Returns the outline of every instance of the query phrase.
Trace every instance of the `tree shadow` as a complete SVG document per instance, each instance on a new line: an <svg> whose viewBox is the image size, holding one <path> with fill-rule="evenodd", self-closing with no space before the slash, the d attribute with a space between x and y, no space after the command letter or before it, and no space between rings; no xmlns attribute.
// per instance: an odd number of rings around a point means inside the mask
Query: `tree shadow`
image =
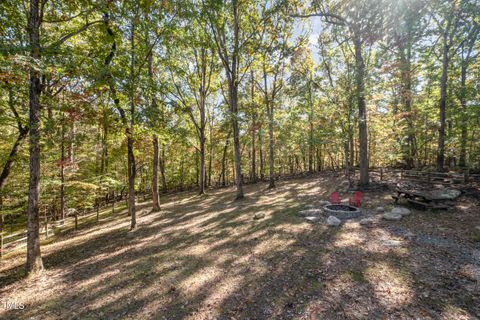
<svg viewBox="0 0 480 320"><path fill-rule="evenodd" d="M418 217L412 216L395 225L383 222L369 228L359 226L357 222L350 222L337 229L331 229L319 224L308 224L296 214L306 202L325 198L336 184L333 178L318 177L278 183L277 189L267 191L260 186L246 186L246 199L240 202L232 202L233 188L212 191L207 197L195 197L193 192L170 198L162 203L162 212L140 215L138 229L130 233L128 217L102 223L74 241L65 238L65 243L46 251L45 262L48 270L44 284L11 283L2 290L10 299L23 298L27 304L27 309L0 313L5 319L27 319L32 317L81 319L88 318L121 319L125 318L182 319L303 319L414 318L439 318L449 309L473 316L479 312L478 293L462 292L467 280L456 278L455 272L442 263L438 243L428 244L420 233L413 239L404 236ZM451 246L446 248L452 263L458 265L475 261L459 258L463 253ZM265 212L265 219L254 220L256 212ZM384 245L392 240L400 242L398 246ZM443 267L432 268L431 262Z"/></svg>

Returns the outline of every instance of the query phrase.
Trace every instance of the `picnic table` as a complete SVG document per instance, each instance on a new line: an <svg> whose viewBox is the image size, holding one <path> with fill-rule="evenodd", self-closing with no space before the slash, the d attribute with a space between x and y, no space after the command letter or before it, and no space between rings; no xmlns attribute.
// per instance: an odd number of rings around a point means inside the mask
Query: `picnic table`
<svg viewBox="0 0 480 320"><path fill-rule="evenodd" d="M450 207L444 203L445 199L436 195L432 193L419 191L415 190L397 189L396 192L398 194L391 196L394 200L395 204L397 204L400 198L404 198L410 203L421 206L426 209L447 209Z"/></svg>

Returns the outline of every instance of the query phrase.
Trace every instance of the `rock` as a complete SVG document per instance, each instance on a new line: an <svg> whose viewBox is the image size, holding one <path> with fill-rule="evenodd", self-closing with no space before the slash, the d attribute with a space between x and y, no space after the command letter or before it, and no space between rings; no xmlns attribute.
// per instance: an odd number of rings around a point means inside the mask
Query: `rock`
<svg viewBox="0 0 480 320"><path fill-rule="evenodd" d="M308 210L303 210L298 212L299 215L305 217L309 216L313 216L321 214L323 212L322 209L306 209Z"/></svg>
<svg viewBox="0 0 480 320"><path fill-rule="evenodd" d="M322 200L320 201L319 202L319 206L323 206L331 204L330 201Z"/></svg>
<svg viewBox="0 0 480 320"><path fill-rule="evenodd" d="M394 207L391 211L392 214L400 214L402 216L408 215L412 212L408 209L403 207Z"/></svg>
<svg viewBox="0 0 480 320"><path fill-rule="evenodd" d="M475 226L476 230L480 231L480 226L476 226L476 228Z"/></svg>
<svg viewBox="0 0 480 320"><path fill-rule="evenodd" d="M305 217L309 215L308 212L308 210L302 210L297 212L298 216Z"/></svg>
<svg viewBox="0 0 480 320"><path fill-rule="evenodd" d="M341 224L341 220L340 220L334 216L330 216L328 217L326 222L328 226L339 226Z"/></svg>
<svg viewBox="0 0 480 320"><path fill-rule="evenodd" d="M316 206L312 204L308 204L303 207L306 209L314 209L315 207Z"/></svg>
<svg viewBox="0 0 480 320"><path fill-rule="evenodd" d="M372 217L368 218L365 218L360 220L359 224L364 226L371 225L375 222L374 218L370 218Z"/></svg>
<svg viewBox="0 0 480 320"><path fill-rule="evenodd" d="M415 235L413 232L409 231L405 233L404 237L407 238L413 238Z"/></svg>
<svg viewBox="0 0 480 320"><path fill-rule="evenodd" d="M384 207L376 207L375 211L378 213L383 213L385 211Z"/></svg>
<svg viewBox="0 0 480 320"><path fill-rule="evenodd" d="M263 219L265 216L266 215L262 212L257 212L254 217L255 220Z"/></svg>
<svg viewBox="0 0 480 320"><path fill-rule="evenodd" d="M383 245L389 247L396 247L401 246L402 242L397 240L387 240L383 242Z"/></svg>
<svg viewBox="0 0 480 320"><path fill-rule="evenodd" d="M396 213L390 212L382 215L382 218L389 221L397 221L401 220L402 216L403 215Z"/></svg>
<svg viewBox="0 0 480 320"><path fill-rule="evenodd" d="M321 219L317 216L308 216L304 218L306 219L306 220L313 223L317 222Z"/></svg>

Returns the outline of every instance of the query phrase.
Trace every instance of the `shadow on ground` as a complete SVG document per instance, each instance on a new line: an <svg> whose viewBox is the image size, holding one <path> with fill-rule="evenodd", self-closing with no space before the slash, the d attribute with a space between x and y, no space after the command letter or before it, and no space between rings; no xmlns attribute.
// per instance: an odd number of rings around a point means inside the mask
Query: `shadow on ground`
<svg viewBox="0 0 480 320"><path fill-rule="evenodd" d="M350 222L337 229L307 223L296 214L307 203L313 203L327 196L338 182L336 177L317 176L306 179L283 182L274 190L268 191L265 184L247 186L245 200L233 202L234 189L215 190L203 198L191 193L171 196L164 201L161 212L148 214L148 207L140 213L138 230L128 232L128 217L103 221L94 227L66 235L53 244L44 247L44 260L47 271L37 282L27 279L15 281L20 267L14 264L0 271L8 275L1 288L2 301L16 301L27 306L22 310L0 310L0 317L7 319L148 319L354 319L395 318L468 319L480 314L479 283L460 273L465 266L477 266L476 258L467 256L480 248L472 242L459 245L465 252L420 241L421 237L404 237L414 220L429 218L413 216L393 226L383 222L371 227L362 227L356 222ZM256 212L265 212L265 218L258 220L253 219ZM392 240L397 241L395 246L384 245Z"/></svg>

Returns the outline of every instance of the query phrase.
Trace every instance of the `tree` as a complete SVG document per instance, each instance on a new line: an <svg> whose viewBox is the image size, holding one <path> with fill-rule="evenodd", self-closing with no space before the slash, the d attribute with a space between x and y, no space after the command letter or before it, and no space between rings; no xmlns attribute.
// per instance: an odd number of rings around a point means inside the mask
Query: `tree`
<svg viewBox="0 0 480 320"><path fill-rule="evenodd" d="M432 2L430 6L431 17L435 23L435 28L438 32L438 41L440 42L441 50L440 55L437 55L441 61L440 97L438 106L439 114L438 139L436 165L437 171L443 171L445 163L445 142L446 114L448 82L449 67L452 56L456 54L464 41L463 39L457 40L461 23L465 23L468 18L468 10L469 1L459 0L448 1ZM456 45L456 40L460 42L460 45Z"/></svg>
<svg viewBox="0 0 480 320"><path fill-rule="evenodd" d="M213 83L217 70L214 48L209 40L205 35L205 26L201 26L201 22L198 17L193 20L195 22L188 26L189 30L189 36L184 35L179 39L178 46L169 48L171 59L170 74L175 89L172 93L176 100L180 102L195 128L196 133L199 144L198 150L200 158L199 165L199 195L204 194L207 182L205 152L206 139L207 111L209 99L212 93L215 89Z"/></svg>
<svg viewBox="0 0 480 320"><path fill-rule="evenodd" d="M3 166L2 170L0 174L0 193L1 195L3 186L9 175L14 162L19 150L20 146L27 136L29 132L29 126L25 125L23 120L17 110L14 99L13 87L7 82L6 83L8 94L8 105L10 110L13 115L17 125L18 132L18 136L12 147L10 152Z"/></svg>
<svg viewBox="0 0 480 320"><path fill-rule="evenodd" d="M386 34L388 49L392 51L397 61L398 76L400 83L399 95L403 107L400 113L401 117L405 120L406 124L404 131L404 137L399 138L403 161L406 167L410 169L414 167L414 160L416 156L417 148L412 107L414 95L414 82L415 68L413 65L415 43L419 41L424 34L426 22L424 20L425 12L423 3L409 0L403 0L393 4L386 22Z"/></svg>
<svg viewBox="0 0 480 320"><path fill-rule="evenodd" d="M288 18L279 10L269 14L269 19L264 20L262 29L260 62L263 78L263 83L257 87L264 93L264 102L267 114L268 122L269 146L269 188L275 188L274 145L274 111L278 96L283 86L283 79L287 58L291 52L288 43L291 33L291 24Z"/></svg>
<svg viewBox="0 0 480 320"><path fill-rule="evenodd" d="M324 3L323 1L313 2L309 12L300 14L294 14L291 16L303 18L316 16L321 17L328 23L337 26L343 26L347 27L350 39L353 43L354 49L356 76L356 97L358 109L359 143L360 147L360 159L359 163L360 169L360 186L366 186L369 182L368 140L367 121L367 114L365 98L365 63L363 55L363 46L374 42L379 36L379 31L382 25L382 10L384 10L384 4L377 1L365 0L359 1L338 3L335 1Z"/></svg>
<svg viewBox="0 0 480 320"><path fill-rule="evenodd" d="M26 269L28 273L35 273L43 270L43 263L41 258L39 232L39 210L38 203L40 172L40 95L41 91L40 78L40 72L31 67L30 74L30 84L29 119L30 135L29 139L30 151L30 176L28 206L28 227L27 256ZM43 10L45 3L38 0L30 0L30 11L28 16L28 25L30 44L31 49L30 56L35 61L40 60L40 38L41 10Z"/></svg>
<svg viewBox="0 0 480 320"><path fill-rule="evenodd" d="M301 46L293 52L291 63L291 68L290 85L296 88L294 94L303 101L303 106L306 111L308 122L308 171L313 173L314 147L314 134L315 106L317 102L315 89L318 87L315 81L315 63L313 59L312 51L307 46Z"/></svg>
<svg viewBox="0 0 480 320"><path fill-rule="evenodd" d="M230 1L203 1L202 16L206 17L208 26L219 57L224 69L228 90L228 101L233 132L234 151L236 182L236 200L243 199L243 181L241 163L239 117L238 92L240 84L247 73L249 67L253 61L253 57L244 55L251 50L252 41L256 34L255 24L259 22L254 4L250 2L241 2L237 0Z"/></svg>
<svg viewBox="0 0 480 320"><path fill-rule="evenodd" d="M480 25L473 20L472 23L466 23L462 29L464 37L459 47L460 69L460 87L457 95L461 106L461 131L460 146L459 167L467 167L467 150L468 128L467 124L468 118L468 112L467 107L468 99L471 95L467 83L467 76L468 70L471 64L478 56L478 52L474 53L474 47L480 36Z"/></svg>

